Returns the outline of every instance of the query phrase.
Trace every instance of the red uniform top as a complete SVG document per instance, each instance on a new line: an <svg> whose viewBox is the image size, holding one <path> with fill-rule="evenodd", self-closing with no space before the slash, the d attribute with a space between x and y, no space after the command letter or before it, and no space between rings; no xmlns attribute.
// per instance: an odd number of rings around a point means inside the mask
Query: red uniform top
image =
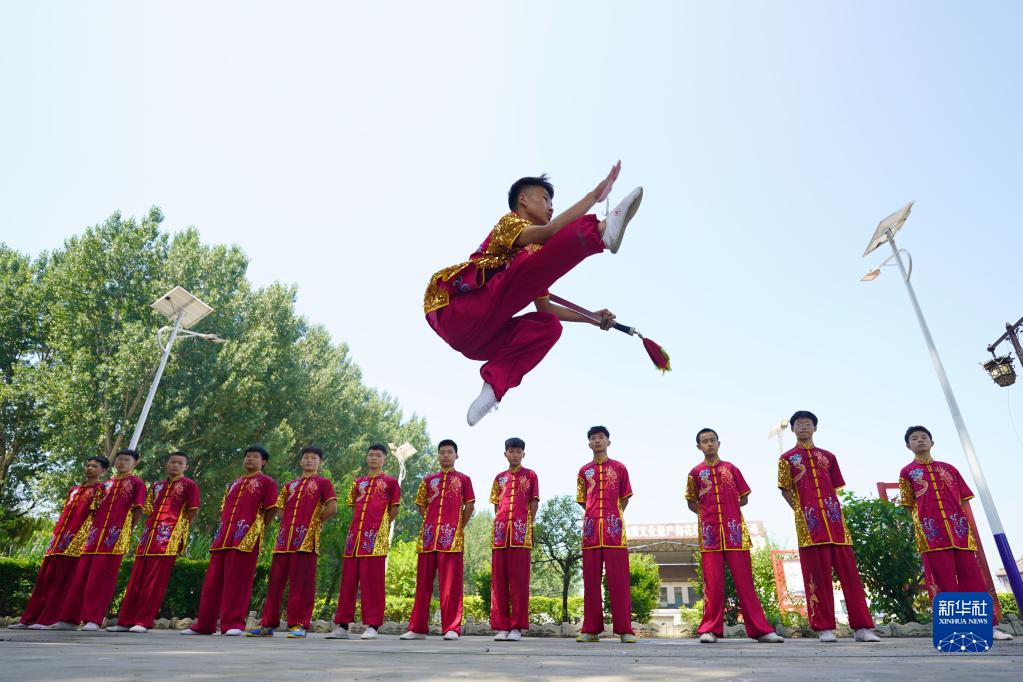
<svg viewBox="0 0 1023 682"><path fill-rule="evenodd" d="M799 547L805 547L824 544L851 545L851 538L846 527L837 493L845 484L835 455L818 447L806 448L798 446L780 456L778 467L778 487L791 493L793 497L795 521Z"/></svg>
<svg viewBox="0 0 1023 682"><path fill-rule="evenodd" d="M104 496L93 516L91 525L82 554L123 554L127 552L131 533L130 517L133 509L143 507L146 500L146 486L143 480L137 476L131 474L123 476L114 476L103 483Z"/></svg>
<svg viewBox="0 0 1023 682"><path fill-rule="evenodd" d="M386 556L389 550L389 536L391 520L390 513L391 506L400 504L400 488L396 479L386 474L381 473L375 476L365 475L355 480L350 487L346 504L354 509L343 554L344 557L363 556Z"/></svg>
<svg viewBox="0 0 1023 682"><path fill-rule="evenodd" d="M539 500L538 489L538 480L534 471L520 466L514 470L510 469L497 475L492 485L490 502L497 505L493 527L492 548L519 547L532 548L533 518L529 507L532 500Z"/></svg>
<svg viewBox="0 0 1023 682"><path fill-rule="evenodd" d="M416 505L426 508L417 544L418 553L439 552L463 552L464 542L462 523L462 506L475 500L470 477L453 469L448 469L429 474L421 481L416 497Z"/></svg>
<svg viewBox="0 0 1023 682"><path fill-rule="evenodd" d="M190 511L198 509L200 500L198 485L190 479L180 475L175 477L154 482L150 487L145 509L147 516L136 552L136 556L177 556L184 552L187 542L190 525L188 515Z"/></svg>
<svg viewBox="0 0 1023 682"><path fill-rule="evenodd" d="M621 462L608 458L595 462L589 462L580 469L577 478L577 490L576 501L584 506L584 513L582 547L586 548L613 547L626 547L626 539L621 510L621 501L633 496L627 469Z"/></svg>
<svg viewBox="0 0 1023 682"><path fill-rule="evenodd" d="M331 481L318 475L300 477L287 483L281 490L275 505L282 510L280 526L273 553L311 552L318 554L321 528L321 515L324 504L337 498Z"/></svg>
<svg viewBox="0 0 1023 682"><path fill-rule="evenodd" d="M685 499L698 504L701 533L700 544L701 551L749 550L751 546L749 535L740 507L740 498L750 493L750 489L738 468L729 462L718 459L713 465L704 461L694 467L688 475Z"/></svg>
<svg viewBox="0 0 1023 682"><path fill-rule="evenodd" d="M245 552L258 551L264 524L264 511L275 508L278 492L277 485L271 477L260 472L255 472L237 479L228 486L221 505L219 522L211 544L211 551L235 549Z"/></svg>
<svg viewBox="0 0 1023 682"><path fill-rule="evenodd" d="M75 485L70 489L64 506L54 528L51 540L44 556L60 555L75 557L80 556L84 547L93 514L103 498L103 488L100 482L86 485Z"/></svg>
<svg viewBox="0 0 1023 682"><path fill-rule="evenodd" d="M899 481L902 505L911 509L914 520L918 550L922 553L942 549L959 549L975 551L976 547L963 504L974 496L958 470L950 464L933 460L926 463L915 460L901 469Z"/></svg>

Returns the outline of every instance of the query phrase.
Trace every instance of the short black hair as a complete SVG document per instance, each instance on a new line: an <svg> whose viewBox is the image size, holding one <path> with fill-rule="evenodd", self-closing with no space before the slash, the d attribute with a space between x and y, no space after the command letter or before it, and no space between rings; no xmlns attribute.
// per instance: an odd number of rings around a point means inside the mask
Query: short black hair
<svg viewBox="0 0 1023 682"><path fill-rule="evenodd" d="M910 444L909 443L910 437L914 432L922 432L926 433L929 439L933 441L933 437L930 431L925 426L919 425L909 426L905 433L904 438L906 445Z"/></svg>
<svg viewBox="0 0 1023 682"><path fill-rule="evenodd" d="M189 460L189 456L185 453L180 451L173 451L168 454L167 459L171 457L178 456L183 458L187 461Z"/></svg>
<svg viewBox="0 0 1023 682"><path fill-rule="evenodd" d="M300 452L300 457L307 453L311 452L319 456L322 461L323 457L323 451L318 447L309 445L302 448Z"/></svg>
<svg viewBox="0 0 1023 682"><path fill-rule="evenodd" d="M515 437L510 438L506 439L504 446L506 450L514 448L525 450L525 442L521 438Z"/></svg>
<svg viewBox="0 0 1023 682"><path fill-rule="evenodd" d="M456 443L451 439L444 439L439 442L437 447L438 451L443 447L448 446L453 447L456 454L458 453L458 447Z"/></svg>
<svg viewBox="0 0 1023 682"><path fill-rule="evenodd" d="M389 455L389 451L386 445L382 443L372 443L367 449L367 453L371 451L379 451L385 455Z"/></svg>
<svg viewBox="0 0 1023 682"><path fill-rule="evenodd" d="M797 420L805 418L811 420L815 428L818 426L818 419L816 415L809 411L803 410L795 412L790 418L789 422L790 428L794 428L794 425Z"/></svg>
<svg viewBox="0 0 1023 682"><path fill-rule="evenodd" d="M270 456L268 452L262 445L258 444L253 444L248 447L243 454L246 455L251 452L258 452L261 456L264 463L268 461Z"/></svg>
<svg viewBox="0 0 1023 682"><path fill-rule="evenodd" d="M587 433L587 439L594 435L598 433L603 433L609 440L610 436L609 430L605 426L597 425L590 428Z"/></svg>
<svg viewBox="0 0 1023 682"><path fill-rule="evenodd" d="M554 192L554 187L545 173L535 177L523 177L514 182L509 190L508 197L508 201L509 209L513 212L517 210L518 206L517 202L520 195L525 188L532 186L542 187L553 200Z"/></svg>
<svg viewBox="0 0 1023 682"><path fill-rule="evenodd" d="M95 461L102 466L104 470L109 469L110 463L108 459L103 456L98 455L90 457L86 460L86 464L90 461Z"/></svg>
<svg viewBox="0 0 1023 682"><path fill-rule="evenodd" d="M698 431L696 435L696 444L699 445L700 443L700 436L705 433L713 433L716 439L720 440L718 433L714 429L705 427Z"/></svg>
<svg viewBox="0 0 1023 682"><path fill-rule="evenodd" d="M128 455L132 457L136 462L140 459L140 454L136 450L127 448L118 451L115 455L115 460L117 456L124 455Z"/></svg>

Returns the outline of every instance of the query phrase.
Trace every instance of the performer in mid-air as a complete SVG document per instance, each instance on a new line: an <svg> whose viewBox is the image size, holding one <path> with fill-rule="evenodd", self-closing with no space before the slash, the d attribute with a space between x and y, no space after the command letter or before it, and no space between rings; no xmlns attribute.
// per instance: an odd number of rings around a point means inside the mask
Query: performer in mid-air
<svg viewBox="0 0 1023 682"><path fill-rule="evenodd" d="M510 211L501 218L469 260L438 271L431 277L423 299L427 322L447 344L470 359L486 361L480 371L484 382L480 395L470 404L466 419L471 427L497 406L508 390L520 384L524 375L536 366L559 339L563 321L596 323L583 315L549 301L547 289L584 259L607 249L617 254L627 226L642 200L642 187L634 189L603 221L586 211L607 198L622 166L618 161L605 179L569 209L553 219L552 199L555 190L546 176L520 178L511 187L507 198ZM614 322L615 316L604 308L599 326L606 331ZM529 304L535 304L537 311L514 316Z"/></svg>

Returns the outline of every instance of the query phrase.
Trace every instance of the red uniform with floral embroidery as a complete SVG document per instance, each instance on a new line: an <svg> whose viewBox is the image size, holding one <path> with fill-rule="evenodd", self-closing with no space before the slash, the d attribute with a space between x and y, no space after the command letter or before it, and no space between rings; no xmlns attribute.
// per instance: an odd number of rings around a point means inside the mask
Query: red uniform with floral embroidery
<svg viewBox="0 0 1023 682"><path fill-rule="evenodd" d="M810 625L815 631L832 630L836 627L834 605L833 572L837 574L845 597L850 626L854 629L874 627L851 545L851 538L845 523L837 493L845 484L835 455L815 446L808 447L798 446L780 456L778 467L778 487L791 493Z"/></svg>
<svg viewBox="0 0 1023 682"><path fill-rule="evenodd" d="M154 482L150 487L145 506L146 519L138 545L130 579L118 615L118 625L125 627L139 626L151 628L162 603L177 556L184 552L190 527L189 514L198 509L200 501L198 485L190 479L181 475Z"/></svg>
<svg viewBox="0 0 1023 682"><path fill-rule="evenodd" d="M601 576L605 573L612 615L614 633L619 635L633 632L631 625L631 600L628 552L620 503L633 495L628 473L624 464L609 458L589 462L578 471L576 501L584 507L582 542L584 591L584 617L581 633L600 634L604 629L601 587Z"/></svg>
<svg viewBox="0 0 1023 682"><path fill-rule="evenodd" d="M702 462L690 471L687 480L685 499L698 505L699 514L701 559L704 587L704 611L698 634L709 632L719 637L723 636L725 579L724 568L726 562L736 587L747 635L754 639L773 631L766 618L763 608L755 591L750 554L750 538L741 510L741 499L751 492L739 469L729 462L718 459L714 463Z"/></svg>
<svg viewBox="0 0 1023 682"><path fill-rule="evenodd" d="M91 523L93 514L103 497L103 488L100 482L87 485L75 485L70 489L61 513L55 525L50 542L45 552L33 591L21 616L20 623L27 625L38 623L48 625L57 622L70 583L74 578L77 566Z"/></svg>
<svg viewBox="0 0 1023 682"><path fill-rule="evenodd" d="M260 471L238 478L228 486L221 505L220 519L211 544L210 563L204 581L197 618L191 629L201 634L210 634L216 630L218 618L221 632L244 628L253 584L264 526L264 512L276 507L278 488L274 480Z"/></svg>
<svg viewBox="0 0 1023 682"><path fill-rule="evenodd" d="M538 480L534 471L519 466L514 469L509 469L497 475L492 485L490 501L496 507L492 538L491 627L498 631L525 630L529 627L528 603L529 599L530 565L533 529L533 518L530 508L531 504L539 499Z"/></svg>
<svg viewBox="0 0 1023 682"><path fill-rule="evenodd" d="M354 620L357 592L361 598L362 623L376 629L384 623L386 556L389 550L389 536L392 519L389 513L392 507L400 504L400 488L395 478L382 473L374 476L366 475L354 480L348 492L347 504L353 511L343 554L344 558L338 603L334 623L346 626Z"/></svg>
<svg viewBox="0 0 1023 682"><path fill-rule="evenodd" d="M451 468L427 475L420 484L416 498L416 505L426 508L417 544L418 557L416 595L408 629L422 634L427 632L434 578L438 575L442 630L446 633L452 631L460 634L462 615L464 538L462 524L463 506L475 500L471 481L468 476Z"/></svg>
<svg viewBox="0 0 1023 682"><path fill-rule="evenodd" d="M80 561L61 610L60 620L69 623L90 622L98 624L102 623L114 594L119 568L130 542L132 511L143 509L146 499L146 486L143 480L137 476L129 474L124 476L114 476L103 483L104 497L94 513Z"/></svg>
<svg viewBox="0 0 1023 682"><path fill-rule="evenodd" d="M321 527L321 515L323 506L337 498L331 481L323 476L301 476L282 486L275 505L282 509L279 531L274 546L266 597L263 608L261 627L279 627L283 593L287 585L288 599L286 610L288 626L309 628L315 599L316 573Z"/></svg>
<svg viewBox="0 0 1023 682"><path fill-rule="evenodd" d="M432 276L424 296L424 310L428 323L444 341L470 359L486 361L481 370L482 380L491 385L498 401L539 363L561 336L561 322L551 313L535 312L514 316L536 299L547 295L551 285L587 257L604 250L595 215L586 215L566 225L542 246L515 247L515 241L530 222L513 212L502 217L470 260L441 270Z"/></svg>

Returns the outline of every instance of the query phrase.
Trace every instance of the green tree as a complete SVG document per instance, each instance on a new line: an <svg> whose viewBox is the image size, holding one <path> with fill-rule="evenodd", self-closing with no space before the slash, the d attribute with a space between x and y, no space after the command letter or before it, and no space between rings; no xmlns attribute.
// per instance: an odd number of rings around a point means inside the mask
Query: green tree
<svg viewBox="0 0 1023 682"><path fill-rule="evenodd" d="M776 585L770 551L776 547L769 540L764 547L750 550L755 590L764 609L768 622L775 623L780 622L781 616L778 604ZM740 622L741 611L737 593L731 573L726 566L725 575L725 590L724 619L726 623L733 624ZM694 581L698 594L703 595L703 574L698 551L695 555L695 567L696 575Z"/></svg>
<svg viewBox="0 0 1023 682"><path fill-rule="evenodd" d="M629 555L630 565L630 589L633 619L640 623L648 623L653 610L658 607L660 591L660 577L659 568L653 556L649 554L633 553Z"/></svg>
<svg viewBox="0 0 1023 682"><path fill-rule="evenodd" d="M543 502L539 508L535 521L533 539L532 564L534 568L550 568L560 577L562 602L561 617L562 622L567 622L569 618L568 599L573 582L577 580L581 570L582 555L581 542L582 511L572 496L563 495L551 498Z"/></svg>

